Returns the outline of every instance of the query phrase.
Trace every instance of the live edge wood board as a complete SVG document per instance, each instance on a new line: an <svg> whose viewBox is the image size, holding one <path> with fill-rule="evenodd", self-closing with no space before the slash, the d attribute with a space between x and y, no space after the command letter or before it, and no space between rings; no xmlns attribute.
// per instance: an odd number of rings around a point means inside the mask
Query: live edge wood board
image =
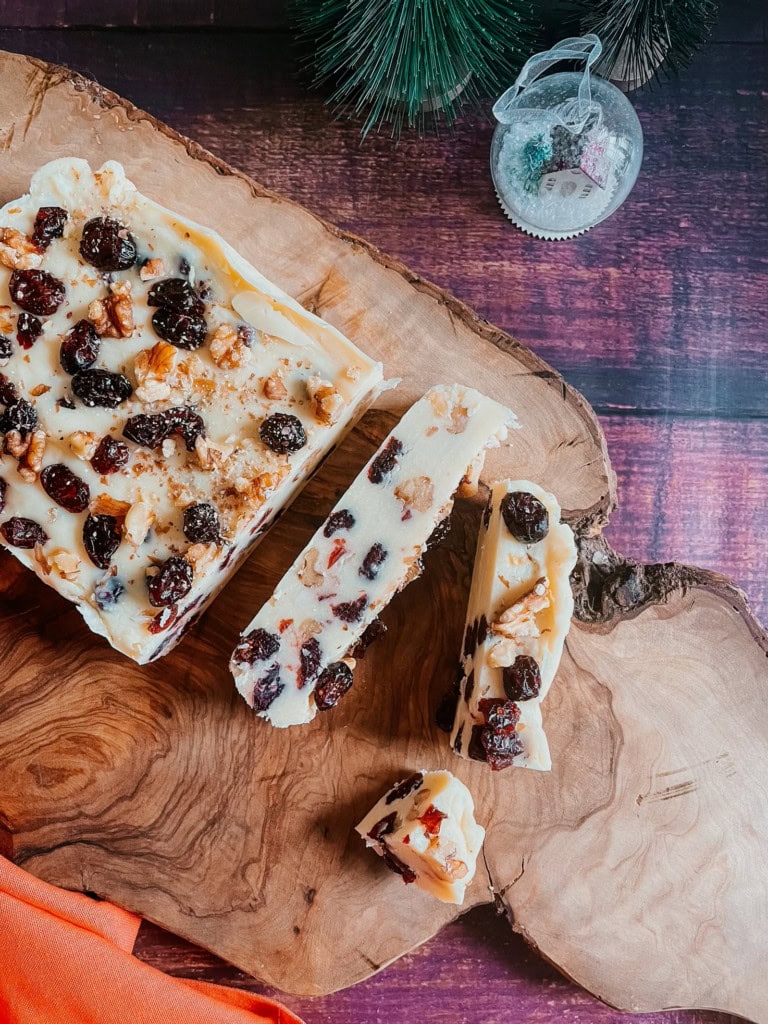
<svg viewBox="0 0 768 1024"><path fill-rule="evenodd" d="M292 993L324 993L358 982L431 936L457 913L391 876L351 829L387 785L418 768L448 767L470 785L488 839L467 906L493 901L507 910L512 926L563 972L606 1001L622 1009L715 1008L768 1022L768 801L767 638L736 588L726 578L678 564L644 567L610 550L600 535L617 498L600 425L585 400L531 352L398 263L253 182L110 92L62 68L8 53L0 55L0 202L23 193L36 166L59 155L120 160L144 193L215 228L262 271L385 363L389 376L403 378L321 470L192 633L170 657L139 669L88 633L76 612L3 554L0 566L0 851L45 880L108 898L214 951L267 983ZM454 757L433 723L436 705L454 673L480 506L459 502L449 543L428 556L427 572L384 613L389 634L367 653L348 699L309 726L280 731L255 718L234 691L225 665L235 638L372 449L412 401L434 382L466 382L512 406L523 425L510 448L489 458L484 477L528 476L555 492L580 538L580 561L574 576L577 611L558 678L544 708L554 764L551 774L490 771Z"/></svg>

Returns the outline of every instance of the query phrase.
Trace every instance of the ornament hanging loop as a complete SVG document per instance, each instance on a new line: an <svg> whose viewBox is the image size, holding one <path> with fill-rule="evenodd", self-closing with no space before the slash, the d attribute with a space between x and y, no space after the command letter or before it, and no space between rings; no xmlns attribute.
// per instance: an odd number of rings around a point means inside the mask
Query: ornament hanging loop
<svg viewBox="0 0 768 1024"><path fill-rule="evenodd" d="M495 118L501 124L510 124L522 113L529 117L535 115L552 125L560 125L575 134L580 133L591 119L594 125L599 126L602 113L601 105L592 101L591 71L602 52L602 43L596 35L588 34L581 37L570 37L561 41L549 50L535 55L526 62L514 84L497 100L492 109ZM518 98L525 89L560 61L585 61L577 96L555 108L536 111L526 107L522 112L518 104Z"/></svg>

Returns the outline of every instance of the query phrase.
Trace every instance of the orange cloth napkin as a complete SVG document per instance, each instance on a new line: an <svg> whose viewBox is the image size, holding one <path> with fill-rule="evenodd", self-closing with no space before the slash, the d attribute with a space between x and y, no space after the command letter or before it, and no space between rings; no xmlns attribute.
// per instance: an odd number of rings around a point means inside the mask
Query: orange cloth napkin
<svg viewBox="0 0 768 1024"><path fill-rule="evenodd" d="M301 1020L277 1003L266 998L212 984L172 978L136 959L131 953L141 919L110 904L58 888L37 879L0 856L0 1024L302 1024Z"/></svg>

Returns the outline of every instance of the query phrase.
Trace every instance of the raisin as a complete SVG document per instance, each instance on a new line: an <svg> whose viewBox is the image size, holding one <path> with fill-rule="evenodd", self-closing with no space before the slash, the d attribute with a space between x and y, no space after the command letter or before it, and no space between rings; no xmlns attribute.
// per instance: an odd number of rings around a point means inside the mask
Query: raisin
<svg viewBox="0 0 768 1024"><path fill-rule="evenodd" d="M101 369L88 369L77 372L72 378L72 389L75 395L88 407L116 408L130 397L133 389L127 377L118 373L114 373Z"/></svg>
<svg viewBox="0 0 768 1024"><path fill-rule="evenodd" d="M112 557L119 546L121 539L121 535L117 519L112 516L104 514L88 514L83 527L83 544L90 560L98 567L102 569L109 569Z"/></svg>
<svg viewBox="0 0 768 1024"><path fill-rule="evenodd" d="M108 475L116 472L128 464L130 455L128 447L122 442L107 434L100 442L91 460L92 468L100 475Z"/></svg>
<svg viewBox="0 0 768 1024"><path fill-rule="evenodd" d="M432 838L438 837L442 821L447 818L447 814L441 811L431 803L424 812L418 819L423 826L426 835Z"/></svg>
<svg viewBox="0 0 768 1024"><path fill-rule="evenodd" d="M256 661L264 661L276 654L280 646L280 640L278 636L263 629L259 628L241 637L233 655L233 659L236 663L253 665Z"/></svg>
<svg viewBox="0 0 768 1024"><path fill-rule="evenodd" d="M311 637L301 645L300 652L300 666L298 674L298 682L299 688L303 688L307 682L313 681L318 674L320 668L322 655L321 648L318 640L314 637Z"/></svg>
<svg viewBox="0 0 768 1024"><path fill-rule="evenodd" d="M489 629L488 621L484 613L482 614L478 624L477 641L477 645L480 646L484 643L487 638Z"/></svg>
<svg viewBox="0 0 768 1024"><path fill-rule="evenodd" d="M507 666L502 669L502 676L504 691L507 697L513 701L535 699L539 694L541 686L541 678L539 666L533 657L525 655L519 655L512 666Z"/></svg>
<svg viewBox="0 0 768 1024"><path fill-rule="evenodd" d="M65 288L61 281L46 271L35 269L14 270L9 280L9 289L12 300L24 310L37 316L49 316L54 314L65 299Z"/></svg>
<svg viewBox="0 0 768 1024"><path fill-rule="evenodd" d="M84 225L79 250L84 260L101 271L106 272L125 270L133 266L137 259L137 247L133 237L125 226L111 218L98 217L90 220Z"/></svg>
<svg viewBox="0 0 768 1024"><path fill-rule="evenodd" d="M397 812L393 811L388 815L379 820L371 829L367 836L376 842L381 842L384 836L391 834L396 830L397 824Z"/></svg>
<svg viewBox="0 0 768 1024"><path fill-rule="evenodd" d="M365 556L362 564L359 569L359 574L364 577L370 580L376 579L380 567L387 557L387 552L380 543L375 543L369 550Z"/></svg>
<svg viewBox="0 0 768 1024"><path fill-rule="evenodd" d="M207 333L207 324L202 316L180 313L166 307L161 307L152 315L152 324L159 337L179 348L187 350L195 350L204 344Z"/></svg>
<svg viewBox="0 0 768 1024"><path fill-rule="evenodd" d="M178 614L178 609L176 605L171 605L164 608L152 618L147 628L150 633L155 635L166 630L176 621Z"/></svg>
<svg viewBox="0 0 768 1024"><path fill-rule="evenodd" d="M182 278L171 278L159 281L152 285L148 292L147 303L150 306L164 307L175 312L201 316L204 312L205 307L189 282Z"/></svg>
<svg viewBox="0 0 768 1024"><path fill-rule="evenodd" d="M294 415L282 413L273 413L262 422L259 432L262 442L273 451L280 454L295 453L306 445L307 441L306 433L299 419Z"/></svg>
<svg viewBox="0 0 768 1024"><path fill-rule="evenodd" d="M526 544L536 543L544 539L549 531L549 518L547 510L543 503L530 493L517 491L505 495L500 504L501 514L508 529L515 539Z"/></svg>
<svg viewBox="0 0 768 1024"><path fill-rule="evenodd" d="M40 207L36 215L32 236L32 241L41 250L47 249L52 240L63 237L64 226L68 218L67 211L58 206Z"/></svg>
<svg viewBox="0 0 768 1024"><path fill-rule="evenodd" d="M279 680L280 672L278 664L274 664L267 669L264 676L256 681L252 694L251 703L254 709L259 712L267 710L284 689L284 684Z"/></svg>
<svg viewBox="0 0 768 1024"><path fill-rule="evenodd" d="M368 470L368 477L371 482L377 484L382 482L385 476L391 472L397 464L397 456L403 451L403 445L397 438L391 437L386 446L373 460Z"/></svg>
<svg viewBox="0 0 768 1024"><path fill-rule="evenodd" d="M90 500L90 492L88 484L63 464L53 464L45 467L40 474L40 482L43 488L50 498L67 511L78 514L87 508Z"/></svg>
<svg viewBox="0 0 768 1024"><path fill-rule="evenodd" d="M60 347L60 362L62 367L68 374L73 375L92 366L97 360L100 349L100 338L92 323L85 319L81 319L70 329Z"/></svg>
<svg viewBox="0 0 768 1024"><path fill-rule="evenodd" d="M147 585L149 602L152 606L160 608L176 603L190 592L193 580L193 570L191 565L185 558L178 556L171 556L162 565L157 573L147 576Z"/></svg>
<svg viewBox="0 0 768 1024"><path fill-rule="evenodd" d="M330 538L337 532L342 529L350 529L355 523L355 518L349 510L344 509L332 513L329 517L324 527L323 533L326 538Z"/></svg>
<svg viewBox="0 0 768 1024"><path fill-rule="evenodd" d="M387 631L386 625L378 618L372 621L365 629L355 644L350 650L349 657L353 658L357 660L363 659L366 651L369 646L384 635Z"/></svg>
<svg viewBox="0 0 768 1024"><path fill-rule="evenodd" d="M389 804L397 800L402 799L419 788L422 784L423 780L423 773L417 772L402 781L390 790L385 799L385 804Z"/></svg>
<svg viewBox="0 0 768 1024"><path fill-rule="evenodd" d="M426 550L430 550L442 544L447 538L450 532L451 526L451 521L450 516L446 516L436 525L426 542Z"/></svg>
<svg viewBox="0 0 768 1024"><path fill-rule="evenodd" d="M117 576L107 575L96 583L93 593L94 601L101 611L111 611L119 601L125 591L125 585Z"/></svg>
<svg viewBox="0 0 768 1024"><path fill-rule="evenodd" d="M43 332L43 327L39 318L23 311L17 319L17 340L20 346L26 350L30 349Z"/></svg>
<svg viewBox="0 0 768 1024"><path fill-rule="evenodd" d="M183 531L186 538L192 543L217 543L221 540L220 521L216 508L212 505L207 503L197 503L187 507L183 514Z"/></svg>
<svg viewBox="0 0 768 1024"><path fill-rule="evenodd" d="M351 623L359 621L367 604L367 596L362 594L359 598L352 602L345 602L332 606L332 611L335 616L345 622Z"/></svg>
<svg viewBox="0 0 768 1024"><path fill-rule="evenodd" d="M6 336L0 335L0 362L5 363L13 356L13 346L12 339Z"/></svg>
<svg viewBox="0 0 768 1024"><path fill-rule="evenodd" d="M24 436L36 429L38 422L37 411L26 399L19 398L9 404L0 418L0 432L5 433L11 430L17 430Z"/></svg>
<svg viewBox="0 0 768 1024"><path fill-rule="evenodd" d="M6 542L12 546L29 550L39 544L43 545L47 542L48 536L40 525L30 519L22 517L12 517L0 526L0 531Z"/></svg>
<svg viewBox="0 0 768 1024"><path fill-rule="evenodd" d="M323 711L332 709L338 702L352 687L353 679L352 671L346 663L339 661L330 664L320 676L314 692L315 703L318 710Z"/></svg>
<svg viewBox="0 0 768 1024"><path fill-rule="evenodd" d="M7 482L2 478L0 478L0 513L4 510L6 502Z"/></svg>
<svg viewBox="0 0 768 1024"><path fill-rule="evenodd" d="M0 374L0 403L5 404L10 404L14 402L18 399L18 392L15 385L4 374Z"/></svg>

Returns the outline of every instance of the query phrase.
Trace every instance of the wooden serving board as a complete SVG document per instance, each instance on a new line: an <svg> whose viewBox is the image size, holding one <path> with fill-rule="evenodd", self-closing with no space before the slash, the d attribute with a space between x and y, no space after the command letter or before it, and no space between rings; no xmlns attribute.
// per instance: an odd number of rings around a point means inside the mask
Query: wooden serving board
<svg viewBox="0 0 768 1024"><path fill-rule="evenodd" d="M268 276L341 329L403 381L333 456L180 648L158 664L139 669L90 635L75 611L4 554L0 563L0 851L48 881L100 894L212 950L266 982L293 993L323 993L356 983L430 937L458 912L401 883L363 845L351 829L387 785L418 768L448 767L469 784L489 835L466 907L495 900L522 934L564 973L619 1008L712 1007L768 1022L768 894L767 637L730 581L708 572L676 565L641 567L609 550L600 534L615 503L614 479L599 424L584 399L532 353L396 262L263 188L91 81L29 57L0 54L0 202L23 193L36 166L59 155L121 160L143 193L214 227ZM234 639L395 418L433 382L466 382L511 405L523 425L511 448L490 458L484 476L529 476L555 492L580 537L581 557L574 579L577 609L558 680L544 707L554 766L550 775L515 771L498 774L455 757L433 724L435 707L454 673L480 506L459 502L449 543L428 556L427 572L384 613L389 633L365 655L349 698L309 726L280 731L255 718L233 689L226 667Z"/></svg>

